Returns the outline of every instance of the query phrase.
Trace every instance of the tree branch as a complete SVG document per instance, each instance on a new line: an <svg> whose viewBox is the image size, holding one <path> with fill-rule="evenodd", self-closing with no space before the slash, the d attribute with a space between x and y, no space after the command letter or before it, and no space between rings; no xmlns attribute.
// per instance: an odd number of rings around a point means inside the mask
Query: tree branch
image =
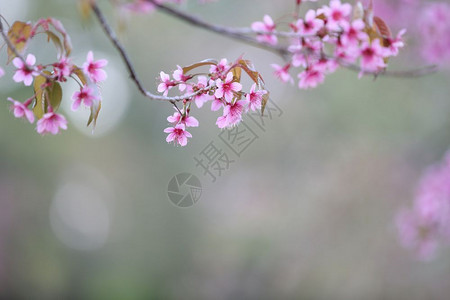
<svg viewBox="0 0 450 300"><path fill-rule="evenodd" d="M236 29L224 26L209 23L196 17L177 9L163 4L161 4L154 0L145 0L150 3L151 3L161 11L176 18L196 27L202 28L209 31L231 38L244 42L250 45L276 53L284 58L290 55L290 53L285 47L275 46L266 43L262 43L257 40L253 37L246 35L253 32L251 29Z"/></svg>
<svg viewBox="0 0 450 300"><path fill-rule="evenodd" d="M107 22L103 14L95 2L93 1L91 5L94 13L107 36L119 52L124 62L129 73L131 79L133 80L141 94L150 99L154 100L163 101L167 101L175 105L176 102L191 98L203 92L205 90L200 90L194 93L188 95L172 97L167 97L159 95L156 95L146 90L142 84L125 49L118 39L114 31L111 27Z"/></svg>
<svg viewBox="0 0 450 300"><path fill-rule="evenodd" d="M258 34L258 33L249 28L242 28L240 29L227 27L209 23L175 8L167 5L158 3L156 0L144 0L152 4L161 11L176 18L193 26L197 27L231 38L244 42L253 46L273 52L281 56L286 62L292 54L287 48L277 45L272 45L259 41L253 37L252 37L247 34ZM363 72L367 75L382 76L404 78L413 78L427 75L436 72L438 68L435 64L423 67L406 70L395 71L369 72ZM363 71L358 65L350 64L337 60L339 64L343 67L353 71L359 72ZM292 33L274 32L269 33L281 36L288 37L292 36ZM294 36L298 36L296 33ZM329 58L333 58L330 55Z"/></svg>

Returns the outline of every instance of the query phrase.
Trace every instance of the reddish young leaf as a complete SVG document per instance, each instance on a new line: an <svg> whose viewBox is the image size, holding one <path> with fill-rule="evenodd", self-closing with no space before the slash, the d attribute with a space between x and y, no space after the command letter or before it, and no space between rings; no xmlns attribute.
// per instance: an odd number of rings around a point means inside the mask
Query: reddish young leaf
<svg viewBox="0 0 450 300"><path fill-rule="evenodd" d="M376 27L377 27L378 31L383 38L391 38L392 36L391 30L390 29L383 19L379 18L381 17L374 16L373 20Z"/></svg>
<svg viewBox="0 0 450 300"><path fill-rule="evenodd" d="M183 69L183 73L185 74L190 71L196 68L207 65L216 65L219 63L215 60L211 59L207 59L202 61L201 61L185 67Z"/></svg>
<svg viewBox="0 0 450 300"><path fill-rule="evenodd" d="M32 30L32 26L28 23L22 22L17 20L11 27L8 32L8 37L11 42L17 50L19 54L23 54L26 48L28 40L31 36ZM14 52L8 47L8 63L12 61L16 56Z"/></svg>

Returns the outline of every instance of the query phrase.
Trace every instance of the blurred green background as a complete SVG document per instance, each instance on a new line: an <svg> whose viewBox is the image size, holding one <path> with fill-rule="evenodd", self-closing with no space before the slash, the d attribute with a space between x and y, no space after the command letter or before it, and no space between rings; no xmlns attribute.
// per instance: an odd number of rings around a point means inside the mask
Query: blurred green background
<svg viewBox="0 0 450 300"><path fill-rule="evenodd" d="M364 78L359 81L355 72L341 70L327 78L325 84L314 90L305 91L277 82L269 64L283 62L272 54L189 26L163 14L129 17L121 37L146 87L155 92L159 71L171 72L178 64L183 66L207 58L234 60L242 54L253 62L264 77L273 99L284 113L270 122L256 141L213 183L196 167L193 158L211 141L217 141L220 131L214 124L218 115L206 109L192 111L201 126L190 131L194 137L185 149L165 143L166 117L173 112L172 106L143 98L129 79L123 64L94 19L83 23L74 1L50 0L0 0L0 13L10 22L52 16L61 20L73 39L73 61L81 65L92 48L96 58L107 58L109 79L103 86L103 107L95 134L84 128L88 112L70 113L71 84L66 85L64 114L69 118L69 129L58 136L38 136L33 125L14 118L6 98L24 99L31 96L31 90L11 81L12 66L6 68L7 74L0 82L0 299L349 299L447 299L450 292L450 252L443 247L434 262L420 262L398 244L393 219L398 209L411 204L416 184L424 168L442 157L450 143L449 74L444 71L420 79ZM189 0L182 8L209 21L231 26L247 26L268 12L273 16L283 16L291 11L293 1L222 0L202 7ZM203 195L195 206L185 209L175 207L167 198L167 184L172 177L181 172L195 173L203 183ZM390 64L392 69L407 69L423 64L411 48ZM43 37L34 42L30 49L41 61L51 61L55 56ZM117 26L117 14L106 1L99 1L109 20ZM7 57L3 48L0 58L3 63Z"/></svg>

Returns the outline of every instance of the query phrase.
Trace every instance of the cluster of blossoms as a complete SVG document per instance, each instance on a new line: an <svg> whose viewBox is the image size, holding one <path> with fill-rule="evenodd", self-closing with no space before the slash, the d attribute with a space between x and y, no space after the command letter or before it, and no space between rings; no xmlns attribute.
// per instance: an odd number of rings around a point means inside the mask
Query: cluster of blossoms
<svg viewBox="0 0 450 300"><path fill-rule="evenodd" d="M447 1L431 1L409 0L376 0L373 5L378 15L384 19L390 21L390 25L397 29L402 26L406 26L411 36L416 36L416 42L414 46L416 46L415 51L419 51L424 60L428 63L436 64L446 67L450 66L450 55L448 50L450 46L450 3Z"/></svg>
<svg viewBox="0 0 450 300"><path fill-rule="evenodd" d="M77 110L82 104L91 109L91 116L89 122L96 121L101 105L101 99L98 84L106 79L106 73L102 68L107 65L107 61L103 59L95 61L92 52L88 52L86 60L81 68L74 64L69 57L71 50L70 38L65 31L63 26L56 18L40 19L35 25L18 21L13 24L8 32L8 38L15 50L8 48L9 57L16 69L12 79L16 82L29 86L33 85L34 89L33 97L21 102L9 97L7 100L11 102L11 108L16 118L26 118L31 124L37 119L36 131L40 134L56 134L62 129L67 129L67 121L62 114L57 113L63 95L61 84L71 78L79 84L80 90L75 92L72 97L72 110ZM26 57L22 56L28 44L38 33L45 33L59 51L57 61L49 64L36 64L36 57L29 52ZM15 55L16 50L20 56ZM63 42L58 35L62 36Z"/></svg>
<svg viewBox="0 0 450 300"><path fill-rule="evenodd" d="M353 65L359 63L361 71L360 76L365 73L376 74L383 71L387 66L388 59L398 54L400 48L404 46L402 39L405 30L400 31L394 38L382 18L374 17L371 9L363 9L362 4L358 3L353 7L347 3L343 3L339 0L331 0L330 4L315 10L308 10L304 18L295 18L289 25L289 31L285 32L277 31L278 26L269 15L264 16L263 22L254 22L251 27L256 34L259 41L272 45L277 45L279 36L288 37L289 44L288 49L291 54L290 62L282 66L273 63L276 76L284 82L295 82L289 72L293 68L300 68L298 75L298 87L304 89L313 88L324 81L326 75L333 72L341 65ZM303 1L298 1L299 6Z"/></svg>
<svg viewBox="0 0 450 300"><path fill-rule="evenodd" d="M259 74L255 71L248 61L240 59L234 63L228 63L227 59L223 59L218 62L210 60L198 63L186 68L182 68L178 66L171 76L163 72L160 73L160 82L158 86L158 92L162 93L166 97L170 90L176 87L186 98L183 102L182 110L177 108L173 115L166 118L171 125L163 131L168 133L167 142L173 142L181 146L185 146L188 138L193 136L187 131L186 127L196 127L200 124L195 117L191 116L191 106L193 102L197 108L201 108L209 102L211 103L210 110L215 111L222 110L215 124L220 128L229 128L237 125L242 119L243 114L249 111L263 110L268 98L268 92L263 89L263 81ZM248 92L244 92L242 84L240 83L242 70L248 74L254 83ZM209 72L205 73L188 74L189 71L206 65L210 65Z"/></svg>
<svg viewBox="0 0 450 300"><path fill-rule="evenodd" d="M404 209L400 211L396 219L400 240L404 246L415 251L419 258L426 260L433 257L440 241L450 241L450 153L448 153L441 164L432 167L425 173L420 182L416 194L412 209Z"/></svg>

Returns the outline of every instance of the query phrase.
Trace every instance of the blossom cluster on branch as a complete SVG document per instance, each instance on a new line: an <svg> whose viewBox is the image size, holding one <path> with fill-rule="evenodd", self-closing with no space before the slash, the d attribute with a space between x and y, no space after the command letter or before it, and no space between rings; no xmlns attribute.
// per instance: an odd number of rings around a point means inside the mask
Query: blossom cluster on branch
<svg viewBox="0 0 450 300"><path fill-rule="evenodd" d="M316 10L310 9L302 19L296 16L289 23L289 31L276 31L280 26L268 15L264 15L263 22L254 22L251 27L256 34L259 41L274 45L279 44L279 36L287 37L289 43L288 48L292 55L289 61L284 65L272 64L275 71L276 76L284 82L294 82L290 72L293 68L300 68L298 75L298 88L303 89L314 88L325 80L325 76L337 70L340 65L356 64L359 60L360 76L366 73L376 74L384 71L390 58L398 55L399 51L404 45L402 37L406 30L402 30L394 37L386 23L380 18L374 15L371 7L364 9L360 1L353 7L348 3L343 3L339 0L331 0L330 5L325 5Z"/></svg>
<svg viewBox="0 0 450 300"><path fill-rule="evenodd" d="M23 101L19 101L10 97L6 100L11 101L11 108L16 118L26 118L31 124L37 119L36 131L40 134L56 134L62 129L67 130L67 121L63 115L58 112L63 96L61 84L66 82L68 78L75 80L81 89L72 95L72 110L76 110L82 105L92 110L88 123L95 123L101 106L101 96L98 84L106 79L107 75L103 68L107 65L107 61L103 59L95 61L92 50L88 52L86 60L80 68L73 63L70 56L72 49L70 38L60 21L53 18L41 19L35 23L16 21L5 34L1 23L2 37L7 45L8 61L11 61L16 69L12 79L16 82L29 86L33 85L33 96ZM38 63L34 54L28 53L24 56L31 41L41 34L45 35L49 43L51 41L57 50L57 57L55 61L50 63ZM4 75L4 70L0 68L0 75Z"/></svg>
<svg viewBox="0 0 450 300"><path fill-rule="evenodd" d="M242 119L242 115L248 111L264 110L264 107L268 99L268 92L263 88L264 84L262 78L249 61L240 58L235 63L230 63L224 58L218 62L213 60L206 60L184 68L178 66L171 76L162 71L160 73L160 83L158 86L158 91L166 96L172 88L178 87L179 92L183 92L186 97L183 101L183 106L181 110L176 107L176 112L167 119L172 125L164 130L168 135L166 140L182 146L187 145L187 139L193 136L187 131L186 127L196 127L200 124L195 117L191 116L191 107L193 102L198 108L202 108L206 103L211 102L211 111L217 111L222 110L222 115L217 118L216 125L220 128L229 128L238 125ZM254 83L248 92L244 92L241 82L242 71L246 73ZM209 66L209 71L201 73L189 73L189 72L205 66Z"/></svg>

